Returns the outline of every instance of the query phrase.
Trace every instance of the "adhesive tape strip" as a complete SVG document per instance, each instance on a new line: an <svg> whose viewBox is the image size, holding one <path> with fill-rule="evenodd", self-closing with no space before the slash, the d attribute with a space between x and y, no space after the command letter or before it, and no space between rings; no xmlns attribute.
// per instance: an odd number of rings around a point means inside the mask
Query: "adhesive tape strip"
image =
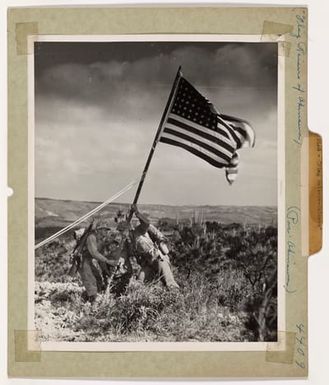
<svg viewBox="0 0 329 385"><path fill-rule="evenodd" d="M293 25L281 23L273 22L265 20L263 24L263 27L262 36L267 35L273 36L274 41L275 39L276 41L279 35L279 37L288 33L291 33L293 30Z"/></svg>
<svg viewBox="0 0 329 385"><path fill-rule="evenodd" d="M274 22L268 21L264 21L261 40L269 40L274 42L278 42L278 55L281 56L289 57L291 48L291 42L281 40L283 35L293 32L293 26L288 24Z"/></svg>
<svg viewBox="0 0 329 385"><path fill-rule="evenodd" d="M39 338L39 332L34 330L14 330L15 346L15 362L41 362L41 354Z"/></svg>
<svg viewBox="0 0 329 385"><path fill-rule="evenodd" d="M278 344L269 343L266 351L265 360L268 362L279 363L292 364L294 360L294 356L296 337L296 333L294 332L278 331Z"/></svg>
<svg viewBox="0 0 329 385"><path fill-rule="evenodd" d="M28 36L31 35L37 35L38 33L38 23L34 22L27 22L25 23L16 23L15 28L16 50L17 55L25 55L32 54L33 52L32 48L34 48L28 44Z"/></svg>

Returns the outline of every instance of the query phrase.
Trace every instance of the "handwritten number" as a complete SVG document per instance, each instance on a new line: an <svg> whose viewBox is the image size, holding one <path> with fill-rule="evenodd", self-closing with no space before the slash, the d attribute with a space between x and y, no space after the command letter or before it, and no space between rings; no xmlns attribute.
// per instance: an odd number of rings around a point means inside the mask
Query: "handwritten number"
<svg viewBox="0 0 329 385"><path fill-rule="evenodd" d="M297 351L300 355L305 356L305 354L302 348L299 347L297 350Z"/></svg>
<svg viewBox="0 0 329 385"><path fill-rule="evenodd" d="M304 341L304 337L299 337L301 338L296 337L297 342L302 346L305 346Z"/></svg>
<svg viewBox="0 0 329 385"><path fill-rule="evenodd" d="M304 328L304 324L300 323L302 324L297 324L296 326L298 330L299 333L304 334L305 332Z"/></svg>
<svg viewBox="0 0 329 385"><path fill-rule="evenodd" d="M304 362L300 362L296 360L295 362L300 368L305 369L305 365Z"/></svg>
<svg viewBox="0 0 329 385"><path fill-rule="evenodd" d="M305 337L303 336L305 333L305 327L303 323L299 323L301 324L296 324L297 333L296 340L297 344L296 351L299 357L295 360L295 364L302 369L306 368L305 367L305 358L306 354L304 348L306 346L305 341Z"/></svg>

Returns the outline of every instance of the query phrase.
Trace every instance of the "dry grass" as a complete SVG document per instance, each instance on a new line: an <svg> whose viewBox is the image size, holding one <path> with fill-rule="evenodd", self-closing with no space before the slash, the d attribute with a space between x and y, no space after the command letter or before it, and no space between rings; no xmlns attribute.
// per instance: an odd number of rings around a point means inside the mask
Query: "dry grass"
<svg viewBox="0 0 329 385"><path fill-rule="evenodd" d="M36 283L36 327L42 331L42 341L61 341L242 341L247 340L248 333L244 326L247 314L241 311L235 312L213 300L214 293L197 280L193 282L188 282L178 291L170 291L158 285L143 286L133 280L124 296L116 298L101 293L94 304L86 303L81 300L81 288L74 284L50 283Z"/></svg>
<svg viewBox="0 0 329 385"><path fill-rule="evenodd" d="M171 251L174 274L181 288L179 291L169 291L158 284L144 286L132 279L125 294L116 298L112 295L100 294L94 304L83 301L81 296L83 289L77 276L74 280L66 275L69 265L69 254L72 247L68 238L44 247L36 256L36 271L35 312L36 328L41 331L42 341L214 341L253 341L264 340L268 341L276 339L276 282L273 278L276 273L276 229L271 227L246 229L238 225L226 230L219 226L213 228L209 231L200 228L182 229L178 237L171 239Z"/></svg>

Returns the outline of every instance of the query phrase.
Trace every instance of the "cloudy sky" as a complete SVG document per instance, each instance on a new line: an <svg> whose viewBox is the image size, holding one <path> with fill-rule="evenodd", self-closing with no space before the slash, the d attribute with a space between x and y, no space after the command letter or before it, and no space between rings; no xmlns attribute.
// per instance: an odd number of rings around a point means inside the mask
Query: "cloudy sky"
<svg viewBox="0 0 329 385"><path fill-rule="evenodd" d="M216 105L222 113L247 119L256 131L256 148L240 150L240 163L239 174L234 184L230 187L225 179L224 170L217 169L182 149L159 143L150 167L140 199L140 203L230 205L276 205L277 199L277 45L270 43L182 43L151 42L64 43L39 42L36 46L35 57L35 171L36 196L76 200L103 201L139 176L142 171L179 65L182 65L183 74L195 87ZM135 192L130 190L120 201L131 202Z"/></svg>

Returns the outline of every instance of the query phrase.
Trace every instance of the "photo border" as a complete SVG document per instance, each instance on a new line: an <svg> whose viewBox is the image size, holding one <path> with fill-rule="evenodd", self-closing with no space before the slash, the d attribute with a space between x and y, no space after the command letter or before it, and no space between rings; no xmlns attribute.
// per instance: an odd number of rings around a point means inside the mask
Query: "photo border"
<svg viewBox="0 0 329 385"><path fill-rule="evenodd" d="M17 376L94 377L129 378L212 378L235 377L301 377L307 375L307 348L305 347L302 361L296 359L295 337L301 334L307 339L307 255L301 253L301 221L291 222L290 212L295 207L299 216L301 209L301 145L308 134L306 122L306 109L299 109L296 100L296 87L306 92L306 54L301 56L297 49L302 43L307 49L307 9L283 7L213 7L191 8L170 7L141 8L93 7L83 8L58 7L54 8L11 8L8 13L9 83L9 128L8 132L9 160L9 186L13 188L14 194L9 200L9 354L9 374ZM285 284L279 290L285 289L286 306L285 331L278 330L284 337L284 350L272 353L270 346L265 352L228 351L182 352L175 351L139 352L67 352L41 351L39 364L17 361L17 349L27 348L17 343L18 331L29 332L27 322L27 291L22 290L27 284L28 257L27 253L28 235L27 176L28 143L27 102L27 58L30 54L26 39L32 35L151 34L235 34L285 36L279 55L285 58L284 71L284 94L285 142L283 148L279 146L279 151L285 149L286 161L286 178L279 186L279 192L285 191L286 201L283 212L285 219L285 242L279 245L287 252L283 268L286 274ZM288 241L294 244L293 254L289 256ZM295 66L299 59L302 67L300 71ZM129 361L129 376L125 363ZM69 358L80 365L72 365ZM291 333L295 338L286 338ZM298 24L303 19L302 27Z"/></svg>
<svg viewBox="0 0 329 385"><path fill-rule="evenodd" d="M28 84L29 96L28 100L29 120L29 205L29 249L28 306L28 330L35 330L35 324L34 288L35 282L35 255L34 251L35 239L35 179L34 175L35 169L34 157L35 137L35 106L34 56L35 50L33 45L37 42L118 42L191 42L211 42L216 43L229 42L266 44L270 43L277 44L277 95L276 114L277 122L276 143L277 149L276 153L277 175L277 204L276 208L278 229L277 243L278 247L277 255L278 277L277 281L278 287L277 303L278 321L277 331L285 332L285 294L282 289L285 281L285 271L282 267L285 259L285 251L281 247L284 243L285 236L284 225L285 221L284 217L285 191L279 188L285 179L284 129L284 94L282 93L284 77L284 56L279 56L279 45L285 42L283 36L255 35L157 35L130 35L94 36L55 35L29 36L28 41L30 54L28 58ZM276 342L239 342L235 341L229 342L72 342L58 341L40 342L40 351L173 351L265 351L269 348L274 351L284 350L284 346L280 340ZM278 117L281 110L282 117Z"/></svg>

